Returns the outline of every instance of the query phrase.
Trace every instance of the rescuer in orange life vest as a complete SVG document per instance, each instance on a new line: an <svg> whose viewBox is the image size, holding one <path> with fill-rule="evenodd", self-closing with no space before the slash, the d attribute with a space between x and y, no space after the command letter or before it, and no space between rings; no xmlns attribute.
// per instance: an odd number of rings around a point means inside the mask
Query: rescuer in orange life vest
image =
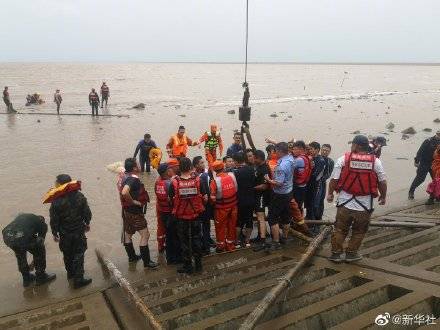
<svg viewBox="0 0 440 330"><path fill-rule="evenodd" d="M175 135L171 136L169 141L167 145L167 150L169 157L175 158L186 157L188 148L188 146L195 146L199 144L197 141L193 141L185 135L185 126L180 126L177 133Z"/></svg>
<svg viewBox="0 0 440 330"><path fill-rule="evenodd" d="M156 206L156 210L158 226L157 235L159 250L165 247L166 255L167 264L176 264L181 262L181 252L179 240L177 233L177 226L172 214L172 204L169 196L169 192L171 184L171 179L174 173L166 163L164 163L159 165L158 172L160 176L155 183ZM158 227L165 228L165 231L159 229Z"/></svg>
<svg viewBox="0 0 440 330"><path fill-rule="evenodd" d="M329 259L334 262L352 262L362 259L362 256L357 252L368 229L371 216L373 210L373 199L379 196L379 205L384 205L386 201L387 186L386 177L381 161L373 154L368 154L369 143L368 138L359 134L353 140L351 150L337 160L329 186L327 201L331 203L334 199L334 191L338 192L336 221L331 243L332 249L332 253ZM345 259L343 256L343 244L349 232L351 226L352 233L345 252Z"/></svg>
<svg viewBox="0 0 440 330"><path fill-rule="evenodd" d="M223 143L217 125L211 124L209 132L205 132L202 136L199 141L200 143L205 142L205 156L208 163L209 168L211 167L213 162L217 159L217 147L219 150L219 160L223 153Z"/></svg>
<svg viewBox="0 0 440 330"><path fill-rule="evenodd" d="M99 101L99 96L96 92L94 88L93 87L89 95L89 103L92 108L92 116L96 115L94 114L98 115L98 111L100 100Z"/></svg>
<svg viewBox="0 0 440 330"><path fill-rule="evenodd" d="M222 161L215 161L212 166L213 171L216 173L214 180L211 180L210 185L210 197L211 201L215 206L214 214L217 245L217 252L222 252L226 249L228 251L232 251L235 249L236 233L236 228L238 212L237 205L238 201L237 197L238 187L234 173L230 172L228 173L224 172L224 165Z"/></svg>
<svg viewBox="0 0 440 330"><path fill-rule="evenodd" d="M200 178L192 175L192 163L189 158L181 157L179 164L180 175L172 178L169 195L173 203L172 215L173 214L177 223L178 233L182 252L183 266L177 270L180 273L185 273L190 274L194 272L202 272L201 226L199 219L201 214L204 210L203 199L200 188ZM193 267L192 258L196 267Z"/></svg>

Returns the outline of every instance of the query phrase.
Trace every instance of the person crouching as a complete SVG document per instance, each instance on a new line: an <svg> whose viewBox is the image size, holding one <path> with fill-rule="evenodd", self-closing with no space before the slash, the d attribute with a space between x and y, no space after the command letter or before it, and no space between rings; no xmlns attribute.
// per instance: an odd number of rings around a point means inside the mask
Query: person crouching
<svg viewBox="0 0 440 330"><path fill-rule="evenodd" d="M159 265L150 259L150 253L148 243L150 235L144 213L144 208L150 200L144 186L137 175L140 170L135 158L129 158L124 161L125 173L120 184L118 186L122 208L122 214L124 233L124 245L130 262L135 262L140 259L135 253L132 241L132 237L137 231L141 237L139 245L141 257L145 268L155 268Z"/></svg>
<svg viewBox="0 0 440 330"><path fill-rule="evenodd" d="M194 257L195 272L202 272L202 267L201 234L200 215L204 212L203 199L200 188L200 178L192 175L192 163L190 159L186 157L181 157L179 164L180 175L172 178L169 195L173 202L173 208L172 213L176 219L182 254L183 266L176 271L179 273L185 273L190 274L194 272L193 259Z"/></svg>

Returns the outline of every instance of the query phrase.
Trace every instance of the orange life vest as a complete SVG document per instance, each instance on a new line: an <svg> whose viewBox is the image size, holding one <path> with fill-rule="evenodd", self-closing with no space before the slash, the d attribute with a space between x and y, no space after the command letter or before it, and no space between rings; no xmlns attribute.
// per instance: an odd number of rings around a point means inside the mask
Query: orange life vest
<svg viewBox="0 0 440 330"><path fill-rule="evenodd" d="M104 95L108 95L109 93L109 87L107 86L102 86L101 89L101 93Z"/></svg>
<svg viewBox="0 0 440 330"><path fill-rule="evenodd" d="M43 203L51 203L56 199L65 195L70 192L74 191L81 190L81 181L71 181L67 183L60 186L59 187L50 189L43 198Z"/></svg>
<svg viewBox="0 0 440 330"><path fill-rule="evenodd" d="M174 196L172 213L176 218L186 220L193 220L197 218L205 209L203 205L203 198L200 192L200 181L199 177L193 177L189 179L183 179L177 175L172 181L173 186L175 195Z"/></svg>
<svg viewBox="0 0 440 330"><path fill-rule="evenodd" d="M165 180L159 177L156 181L155 184L156 204L158 211L163 212L169 213L172 211L172 207L168 196L168 192L171 182L170 180Z"/></svg>
<svg viewBox="0 0 440 330"><path fill-rule="evenodd" d="M176 133L172 138L173 140L172 153L174 157L179 157L186 156L188 147L188 139L185 133L180 139Z"/></svg>
<svg viewBox="0 0 440 330"><path fill-rule="evenodd" d="M95 92L94 94L93 92L89 94L89 98L91 102L98 102L99 97L97 93Z"/></svg>
<svg viewBox="0 0 440 330"><path fill-rule="evenodd" d="M216 202L215 207L218 209L227 209L233 207L237 205L237 195L238 187L236 179L233 173L229 172L224 176L217 176L215 179L217 189L216 196Z"/></svg>
<svg viewBox="0 0 440 330"><path fill-rule="evenodd" d="M312 162L308 156L304 155L301 155L297 157L303 159L304 163L304 168L295 168L294 175L294 183L298 186L302 186L306 185L309 181L312 173ZM301 171L299 170L302 169Z"/></svg>
<svg viewBox="0 0 440 330"><path fill-rule="evenodd" d="M378 197L378 178L374 168L376 156L371 154L359 154L348 152L345 155L345 163L338 181L336 190L339 192L342 190L354 196L365 196L369 195L373 198Z"/></svg>

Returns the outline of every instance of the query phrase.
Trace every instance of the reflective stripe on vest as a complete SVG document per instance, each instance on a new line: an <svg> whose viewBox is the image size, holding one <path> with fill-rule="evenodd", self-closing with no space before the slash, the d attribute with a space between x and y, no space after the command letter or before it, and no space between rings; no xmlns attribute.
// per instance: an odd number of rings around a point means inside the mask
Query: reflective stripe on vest
<svg viewBox="0 0 440 330"><path fill-rule="evenodd" d="M205 143L205 148L207 148L211 150L216 149L219 145L219 141L218 141L220 134L216 133L217 134L213 135L212 132L206 132L208 138L206 142Z"/></svg>
<svg viewBox="0 0 440 330"><path fill-rule="evenodd" d="M179 219L192 220L198 217L204 210L203 201L202 197L200 193L200 181L199 176L191 179L181 179L180 177L176 177L173 181L173 185L175 193L174 201L173 214Z"/></svg>
<svg viewBox="0 0 440 330"><path fill-rule="evenodd" d="M160 178L156 181L155 186L155 191L157 203L158 210L161 212L171 212L172 210L168 195L169 188L171 183L170 180L164 180Z"/></svg>
<svg viewBox="0 0 440 330"><path fill-rule="evenodd" d="M90 93L89 96L90 99L93 103L93 101L97 101L99 97L97 93Z"/></svg>

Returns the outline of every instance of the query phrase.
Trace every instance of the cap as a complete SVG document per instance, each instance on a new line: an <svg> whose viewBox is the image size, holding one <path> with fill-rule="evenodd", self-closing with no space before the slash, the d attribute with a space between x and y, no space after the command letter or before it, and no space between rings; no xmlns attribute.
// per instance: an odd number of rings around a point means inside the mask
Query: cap
<svg viewBox="0 0 440 330"><path fill-rule="evenodd" d="M376 143L381 145L382 146L387 146L387 142L385 138L386 137L379 136L377 138L376 136L373 140L373 142L377 142Z"/></svg>
<svg viewBox="0 0 440 330"><path fill-rule="evenodd" d="M355 136L352 142L354 144L358 145L362 147L368 147L369 145L369 141L367 137L363 135L358 135L356 136Z"/></svg>
<svg viewBox="0 0 440 330"><path fill-rule="evenodd" d="M177 167L179 166L179 162L178 160L174 158L170 158L167 162L168 167Z"/></svg>
<svg viewBox="0 0 440 330"><path fill-rule="evenodd" d="M160 164L157 171L158 171L159 175L163 175L168 169L168 164L164 163L163 163L161 164Z"/></svg>
<svg viewBox="0 0 440 330"><path fill-rule="evenodd" d="M220 171L224 169L224 163L222 161L218 160L213 162L212 167L214 171Z"/></svg>

